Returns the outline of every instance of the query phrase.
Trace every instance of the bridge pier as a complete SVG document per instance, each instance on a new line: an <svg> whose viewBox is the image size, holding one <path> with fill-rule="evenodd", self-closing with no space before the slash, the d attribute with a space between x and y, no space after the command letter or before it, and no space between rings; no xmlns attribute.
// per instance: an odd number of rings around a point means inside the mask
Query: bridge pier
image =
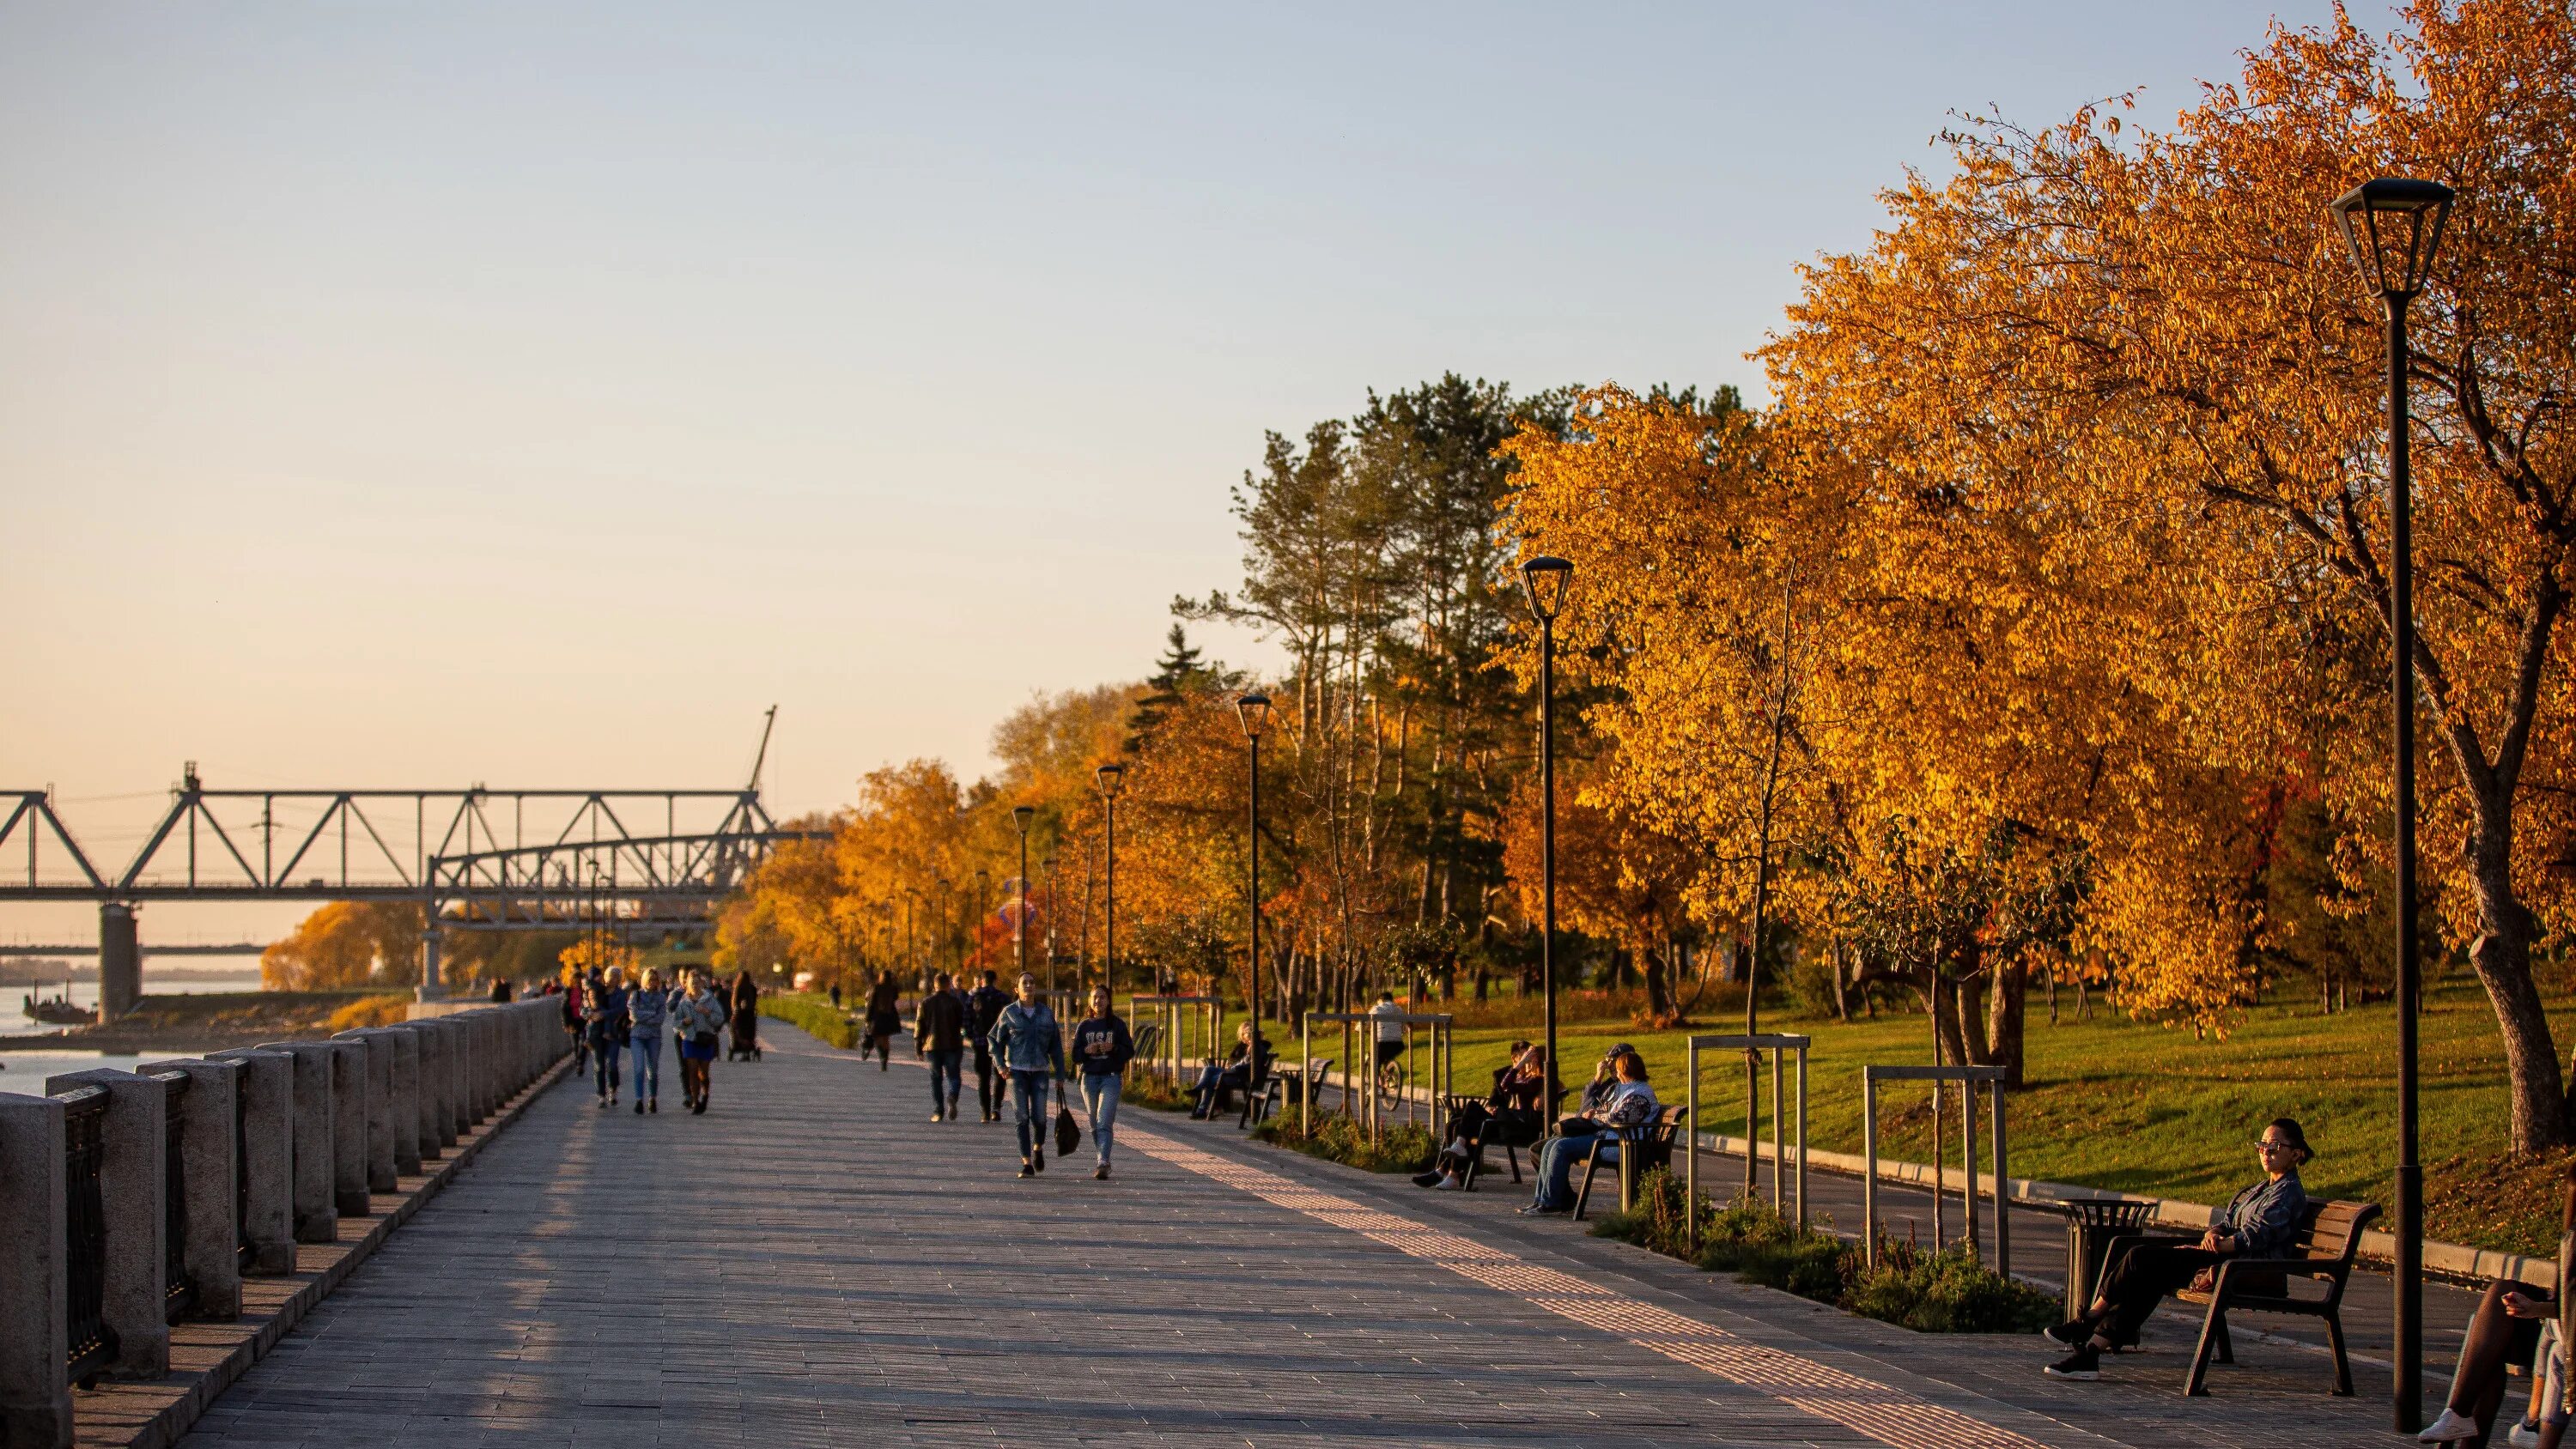
<svg viewBox="0 0 2576 1449"><path fill-rule="evenodd" d="M427 924L423 933L420 983L416 991L416 1000L429 1001L444 999L448 994L443 977L441 958L441 930L437 923L438 917L434 902L425 913Z"/></svg>
<svg viewBox="0 0 2576 1449"><path fill-rule="evenodd" d="M131 904L111 901L100 906L100 1023L115 1021L134 1008L140 996L139 952L135 909Z"/></svg>

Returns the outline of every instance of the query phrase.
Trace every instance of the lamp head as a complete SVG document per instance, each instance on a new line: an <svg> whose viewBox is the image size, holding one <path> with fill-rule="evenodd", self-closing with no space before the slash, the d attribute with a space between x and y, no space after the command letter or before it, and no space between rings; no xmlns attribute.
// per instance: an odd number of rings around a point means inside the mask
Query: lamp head
<svg viewBox="0 0 2576 1449"><path fill-rule="evenodd" d="M1034 806L1022 805L1013 808L1011 812L1017 828L1022 834L1026 832L1034 816Z"/></svg>
<svg viewBox="0 0 2576 1449"><path fill-rule="evenodd" d="M1114 800L1121 792L1127 767L1118 761L1099 765L1095 772L1097 786L1102 796Z"/></svg>
<svg viewBox="0 0 2576 1449"><path fill-rule="evenodd" d="M2437 182L2407 178L2378 178L2361 184L2332 203L2330 208L2367 283L2384 298L2410 299L2422 290L2455 195L2452 189Z"/></svg>
<svg viewBox="0 0 2576 1449"><path fill-rule="evenodd" d="M1541 555L1528 559L1522 566L1525 588L1534 616L1543 622L1553 621L1561 608L1574 566L1569 560L1551 555Z"/></svg>
<svg viewBox="0 0 2576 1449"><path fill-rule="evenodd" d="M1271 707L1270 699L1258 689L1242 694L1235 703L1243 730L1248 739L1258 739L1265 728Z"/></svg>

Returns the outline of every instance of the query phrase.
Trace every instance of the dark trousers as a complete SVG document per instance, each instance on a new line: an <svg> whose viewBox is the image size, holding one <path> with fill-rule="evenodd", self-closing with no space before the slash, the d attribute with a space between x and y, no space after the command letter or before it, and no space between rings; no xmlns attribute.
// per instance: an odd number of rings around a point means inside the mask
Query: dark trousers
<svg viewBox="0 0 2576 1449"><path fill-rule="evenodd" d="M2165 1296L2188 1286L2201 1269L2213 1268L2225 1260L2220 1255L2187 1242L2148 1242L2134 1246L2105 1274L2096 1291L2110 1311L2094 1324L2115 1346L2135 1342L2140 1328Z"/></svg>
<svg viewBox="0 0 2576 1449"><path fill-rule="evenodd" d="M997 1083L995 1065L989 1048L980 1038L973 1047L974 1069L977 1080L979 1101L984 1119L990 1119L996 1116L1006 1099L1007 1083Z"/></svg>
<svg viewBox="0 0 2576 1449"><path fill-rule="evenodd" d="M961 1048L929 1049L925 1054L929 1064L934 1110L954 1114L962 1090L960 1064L963 1053Z"/></svg>

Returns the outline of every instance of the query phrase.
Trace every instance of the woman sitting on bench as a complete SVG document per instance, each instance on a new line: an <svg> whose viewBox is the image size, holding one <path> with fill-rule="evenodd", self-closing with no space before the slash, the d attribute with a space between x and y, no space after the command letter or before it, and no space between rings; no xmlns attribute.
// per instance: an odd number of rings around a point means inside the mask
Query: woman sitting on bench
<svg viewBox="0 0 2576 1449"><path fill-rule="evenodd" d="M2297 1170L2313 1156L2297 1121L2284 1117L2270 1122L2255 1145L2266 1179L2237 1193L2221 1217L2198 1241L2139 1242L2108 1267L2087 1314L2043 1331L2051 1343L2074 1350L2044 1371L2055 1378L2097 1380L2100 1353L2136 1344L2141 1326L2168 1293L2213 1283L2219 1266L2231 1257L2277 1258L2289 1248L2299 1231L2306 1200Z"/></svg>
<svg viewBox="0 0 2576 1449"><path fill-rule="evenodd" d="M2552 1380L2564 1374L2565 1344L2544 1342L2544 1321L2557 1316L2557 1296L2549 1288L2504 1279L2489 1285L2465 1334L2444 1412L2416 1438L2429 1443L2486 1442L2506 1395L2508 1366L2542 1369L2535 1374L2530 1411L2508 1436L2510 1444L2557 1449L2566 1428L2563 1387ZM2562 1204L2562 1234L2576 1229L2576 1163L2567 1167ZM2535 1366L2535 1358L2545 1345L2549 1353Z"/></svg>
<svg viewBox="0 0 2576 1449"><path fill-rule="evenodd" d="M1471 1103L1458 1110L1453 1122L1453 1138L1443 1150L1433 1170L1415 1177L1416 1185L1444 1190L1462 1190L1467 1169L1488 1133L1498 1124L1507 1132L1519 1131L1521 1141L1535 1140L1540 1123L1540 1100L1546 1091L1546 1048L1517 1040L1511 1044L1511 1060L1493 1074L1493 1089L1483 1103Z"/></svg>
<svg viewBox="0 0 2576 1449"><path fill-rule="evenodd" d="M1272 1052L1265 1038L1256 1038L1252 1022L1246 1021L1238 1026L1237 1043L1223 1065L1210 1058L1204 1065L1190 1118L1202 1120L1222 1112L1231 1092L1250 1091L1254 1083L1266 1076Z"/></svg>
<svg viewBox="0 0 2576 1449"><path fill-rule="evenodd" d="M1585 1120L1596 1130L1591 1134L1553 1137L1541 1146L1536 1165L1537 1192L1532 1203L1519 1210L1524 1216L1570 1212L1574 1206L1571 1178L1574 1167L1595 1150L1594 1137L1642 1127L1654 1121L1661 1107L1647 1081L1647 1071L1641 1057L1631 1050L1617 1059L1615 1069L1616 1084L1601 1105L1585 1113ZM1598 1143L1598 1163L1606 1165L1620 1161L1620 1145L1613 1140Z"/></svg>

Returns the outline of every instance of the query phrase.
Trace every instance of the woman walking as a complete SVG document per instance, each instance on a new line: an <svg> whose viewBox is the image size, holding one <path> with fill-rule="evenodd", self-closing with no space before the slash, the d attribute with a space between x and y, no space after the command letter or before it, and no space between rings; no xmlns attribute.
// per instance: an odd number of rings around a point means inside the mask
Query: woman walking
<svg viewBox="0 0 2576 1449"><path fill-rule="evenodd" d="M615 1107L620 1085L620 1058L629 994L623 985L619 967L609 965L588 997L585 1014L599 1107L604 1110Z"/></svg>
<svg viewBox="0 0 2576 1449"><path fill-rule="evenodd" d="M866 1009L867 1046L873 1048L879 1057L881 1071L889 1070L891 1039L901 1028L898 1006L898 990L891 971L882 971L871 990ZM929 1010L933 999L930 994L924 994L924 1011ZM862 1059L867 1055L863 1048Z"/></svg>
<svg viewBox="0 0 2576 1449"><path fill-rule="evenodd" d="M712 987L706 975L693 967L683 971L681 986L671 1004L669 1014L679 1041L678 1053L685 1103L694 1114L703 1114L708 1106L711 1067L728 1014L723 998Z"/></svg>
<svg viewBox="0 0 2576 1449"><path fill-rule="evenodd" d="M1106 984L1092 989L1088 1013L1074 1030L1072 1054L1081 1071L1080 1092L1089 1118L1096 1159L1094 1179L1105 1180L1110 1177L1114 1127L1123 1089L1123 1071L1135 1053L1128 1025L1112 1011L1113 997Z"/></svg>
<svg viewBox="0 0 2576 1449"><path fill-rule="evenodd" d="M731 1016L733 1043L728 1059L759 1059L760 1047L757 1038L758 1005L759 991L749 972L746 968L738 972L731 986Z"/></svg>
<svg viewBox="0 0 2576 1449"><path fill-rule="evenodd" d="M629 994L627 1002L628 1043L632 1058L629 1072L637 1113L658 1113L658 1076L663 1034L668 1013L668 997L662 987L658 969L647 968L637 989Z"/></svg>
<svg viewBox="0 0 2576 1449"><path fill-rule="evenodd" d="M1049 1078L1061 1083L1068 1074L1060 1026L1046 1002L1038 996L1036 978L1024 973L1018 980L1017 1000L1002 1010L989 1038L993 1054L1009 1072L1014 1097L1021 1164L1018 1176L1025 1179L1043 1171Z"/></svg>

